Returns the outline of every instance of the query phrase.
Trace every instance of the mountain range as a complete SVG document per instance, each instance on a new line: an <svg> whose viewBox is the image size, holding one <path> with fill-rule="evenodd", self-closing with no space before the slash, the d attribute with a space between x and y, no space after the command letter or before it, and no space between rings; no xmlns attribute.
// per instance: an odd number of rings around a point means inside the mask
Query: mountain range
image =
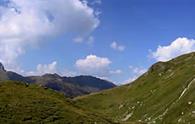
<svg viewBox="0 0 195 124"><path fill-rule="evenodd" d="M69 99L63 95L49 88L48 89L44 83L38 83L39 82L45 82L52 79L61 80L60 76L55 74L53 75L48 74L40 77L24 77L26 79L37 82L28 84L14 81L3 81L0 85L0 123L47 123L56 124L60 123L69 124L194 124L195 122L195 52L187 54L183 55L166 62L158 62L151 66L148 71L141 76L136 80L128 84L116 87L99 92L89 94ZM84 79L82 76L71 82L75 83ZM12 75L18 75L14 73L10 74L7 71L7 76ZM1 67L2 73L5 69ZM71 79L65 79L70 82ZM18 79L23 79L23 76Z"/></svg>
<svg viewBox="0 0 195 124"><path fill-rule="evenodd" d="M12 80L13 81L19 81L27 83L35 84L40 85L46 88L50 88L59 92L62 92L66 97L70 97L70 98L82 95L87 94L94 92L96 92L107 89L115 87L116 85L111 82L98 78L91 76L85 76L67 77L61 77L60 75L56 74L45 74L41 76L29 76L25 77L21 75L11 71L6 71L3 65L3 64L0 63L0 81Z"/></svg>

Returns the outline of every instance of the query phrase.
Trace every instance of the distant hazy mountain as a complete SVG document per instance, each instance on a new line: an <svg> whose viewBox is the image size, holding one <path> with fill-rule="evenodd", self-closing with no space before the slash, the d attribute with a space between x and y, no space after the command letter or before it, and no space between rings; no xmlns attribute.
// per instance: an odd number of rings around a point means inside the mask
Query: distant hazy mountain
<svg viewBox="0 0 195 124"><path fill-rule="evenodd" d="M50 88L57 91L64 93L65 96L69 97L73 97L91 93L93 92L97 92L102 90L112 88L116 86L112 83L108 81L100 79L95 77L90 76L86 76L68 77L62 77L56 74L46 74L42 76L31 76L25 77L14 72L8 71L6 71L4 67L0 62L0 81L10 80L17 81L22 81L22 82L38 84L44 87Z"/></svg>
<svg viewBox="0 0 195 124"><path fill-rule="evenodd" d="M112 88L116 86L112 83L105 80L100 79L95 77L89 76L85 76L67 77L62 77L57 74L46 74L42 76L33 76L27 77L27 80L31 82L29 83L34 83L39 84L46 87L53 89L57 91L59 91L63 92L66 96L71 97L73 97L81 95L88 94L93 92L97 92L102 90Z"/></svg>
<svg viewBox="0 0 195 124"><path fill-rule="evenodd" d="M23 76L18 74L14 72L8 71L7 72L2 64L1 62L0 64L0 81L9 80L13 80L25 82L28 81L27 78L23 77Z"/></svg>

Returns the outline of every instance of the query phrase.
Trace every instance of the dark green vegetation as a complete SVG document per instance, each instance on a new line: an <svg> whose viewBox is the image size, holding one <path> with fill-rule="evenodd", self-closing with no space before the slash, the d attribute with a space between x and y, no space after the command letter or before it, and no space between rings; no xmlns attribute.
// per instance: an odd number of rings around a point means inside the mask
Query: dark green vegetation
<svg viewBox="0 0 195 124"><path fill-rule="evenodd" d="M54 124L52 123L59 124L104 124L111 123L110 121L98 115L85 110L77 106L71 101L67 99L66 100L63 94L61 94L57 93L50 89L45 89L36 85L30 85L22 83L16 82L11 82L10 81L6 82L0 83L0 123L3 124L22 124L31 123L36 124L49 123Z"/></svg>
<svg viewBox="0 0 195 124"><path fill-rule="evenodd" d="M132 123L130 122L139 123L146 123L153 124L151 123L164 124L195 124L195 53L191 53L176 58L170 61L166 62L159 62L155 64L150 68L148 72L143 75L135 81L130 84L122 86L108 90L102 92L76 98L75 99L78 105L91 111L91 112L98 113L108 118L111 118L114 122L127 123Z"/></svg>
<svg viewBox="0 0 195 124"><path fill-rule="evenodd" d="M95 77L89 76L85 76L67 77L62 77L56 74L46 74L42 76L33 76L25 77L14 72L8 71L5 70L3 65L0 62L0 81L12 80L13 81L19 81L36 84L40 85L44 87L50 88L59 92L62 92L65 96L73 98L71 97L73 97L91 93L100 91L102 90L112 88L116 86L112 83L108 81L100 79Z"/></svg>

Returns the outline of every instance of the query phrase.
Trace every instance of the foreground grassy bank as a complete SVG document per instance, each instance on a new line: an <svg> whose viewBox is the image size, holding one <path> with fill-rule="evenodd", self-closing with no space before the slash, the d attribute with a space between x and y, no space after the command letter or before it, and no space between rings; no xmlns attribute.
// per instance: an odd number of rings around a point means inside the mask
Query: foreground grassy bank
<svg viewBox="0 0 195 124"><path fill-rule="evenodd" d="M0 123L3 124L15 124L32 123L36 124L43 123L69 124L93 124L97 123L104 124L112 123L112 122L98 115L85 110L80 108L79 107L74 105L74 103L64 97L64 95L62 94L57 93L52 90L48 89L45 89L36 85L29 85L18 82L8 81L0 83Z"/></svg>

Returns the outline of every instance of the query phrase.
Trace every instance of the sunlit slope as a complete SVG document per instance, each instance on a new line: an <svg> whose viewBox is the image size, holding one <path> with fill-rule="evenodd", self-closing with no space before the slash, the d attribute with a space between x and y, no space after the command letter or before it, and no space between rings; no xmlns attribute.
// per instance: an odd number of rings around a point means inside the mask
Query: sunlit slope
<svg viewBox="0 0 195 124"><path fill-rule="evenodd" d="M49 89L43 89L43 88L36 85L27 85L21 83L11 82L2 82L4 83L0 83L0 123L3 124L24 124L28 123L39 124L47 123L51 124L55 123L56 124L96 124L94 123L101 124L105 124L112 123L108 120L104 119L98 115L79 108L79 107L75 106L71 101L64 98L64 96L65 95L59 94Z"/></svg>
<svg viewBox="0 0 195 124"><path fill-rule="evenodd" d="M95 112L105 115L105 117L112 118L116 122L124 122L122 123L131 122L154 123L162 123L166 124L175 123L188 123L195 124L195 61L195 53L191 53L176 58L170 61L166 62L159 62L155 64L150 68L148 72L135 81L133 83L109 90L95 94L90 95L76 98L75 100L79 106L81 106Z"/></svg>

